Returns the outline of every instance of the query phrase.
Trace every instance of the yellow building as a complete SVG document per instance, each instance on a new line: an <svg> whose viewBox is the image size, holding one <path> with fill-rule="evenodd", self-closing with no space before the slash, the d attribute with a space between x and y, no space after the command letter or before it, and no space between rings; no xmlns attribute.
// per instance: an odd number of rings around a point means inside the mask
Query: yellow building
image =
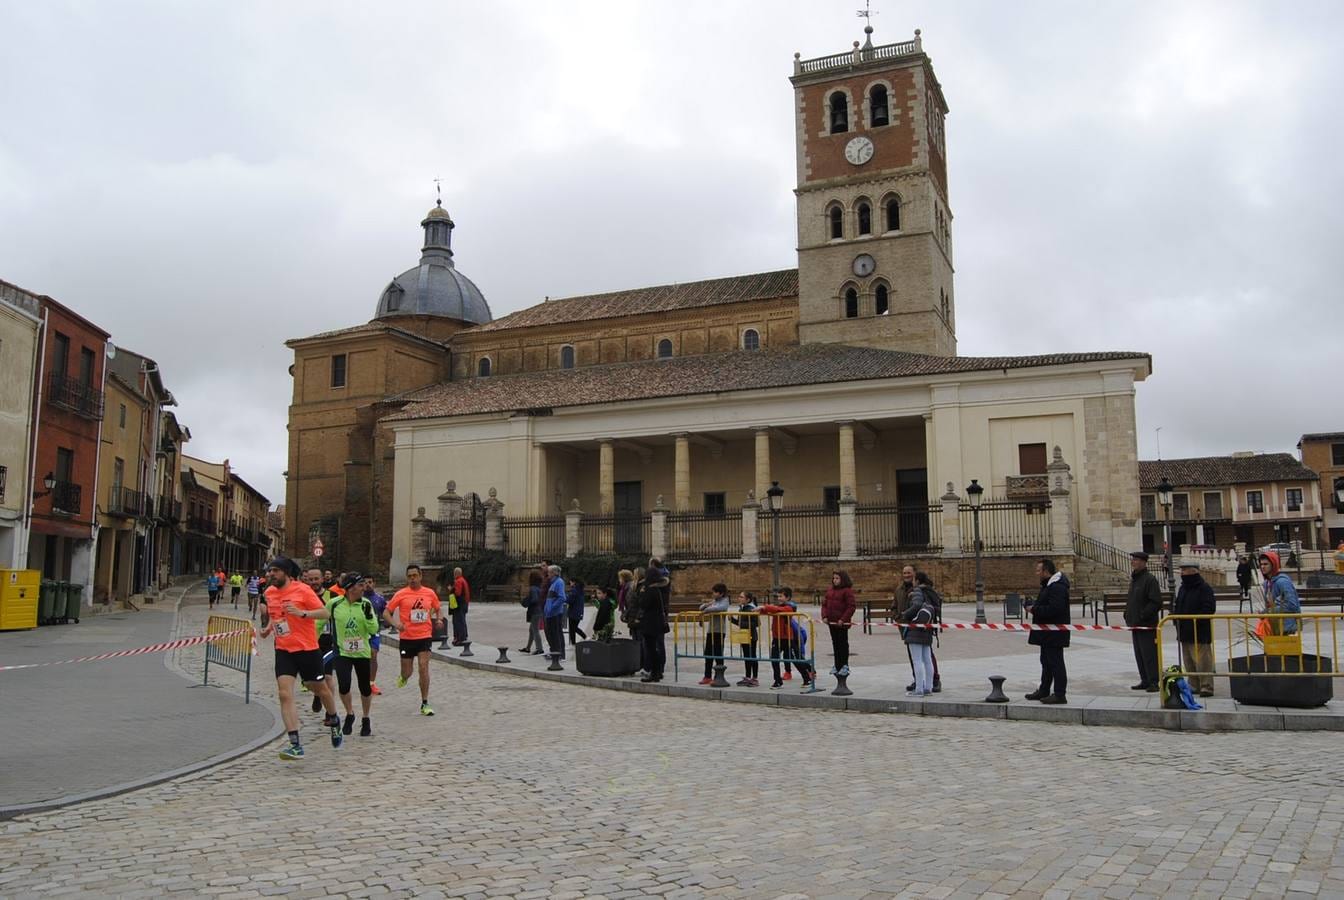
<svg viewBox="0 0 1344 900"><path fill-rule="evenodd" d="M136 563L143 560L144 536L140 526L152 517L152 501L146 491L150 478L153 453L145 454L143 435L147 421L153 417L154 410L148 398L114 370L106 377L104 418L100 441L98 483L102 487L97 501L97 542L93 604L118 604L129 600L137 591Z"/></svg>
<svg viewBox="0 0 1344 900"><path fill-rule="evenodd" d="M0 280L0 434L0 568L27 568L27 521L32 453L34 378L38 368L41 310L38 297Z"/></svg>

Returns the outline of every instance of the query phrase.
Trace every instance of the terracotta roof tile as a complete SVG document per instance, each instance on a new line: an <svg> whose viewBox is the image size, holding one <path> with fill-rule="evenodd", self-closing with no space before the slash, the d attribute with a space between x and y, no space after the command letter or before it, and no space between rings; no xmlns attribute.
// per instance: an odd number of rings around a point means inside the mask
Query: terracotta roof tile
<svg viewBox="0 0 1344 900"><path fill-rule="evenodd" d="M1130 352L1077 353L1014 357L944 357L832 344L811 344L778 349L731 352L451 381L418 390L406 396L407 406L384 419L389 421L633 401L666 397L865 380L1125 360L1148 359L1146 354Z"/></svg>
<svg viewBox="0 0 1344 900"><path fill-rule="evenodd" d="M1165 476L1174 487L1210 486L1277 481L1318 480L1318 475L1289 453L1271 453L1242 456L1219 456L1163 460L1139 461L1139 480L1141 490L1153 490Z"/></svg>
<svg viewBox="0 0 1344 900"><path fill-rule="evenodd" d="M777 271L549 300L468 330L464 334L469 335L515 328L540 326L710 306L737 302L798 296L798 269Z"/></svg>

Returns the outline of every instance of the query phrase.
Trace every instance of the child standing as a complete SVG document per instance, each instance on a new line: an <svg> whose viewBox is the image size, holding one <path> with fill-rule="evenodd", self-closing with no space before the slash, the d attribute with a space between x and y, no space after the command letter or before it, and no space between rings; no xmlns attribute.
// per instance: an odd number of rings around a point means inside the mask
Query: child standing
<svg viewBox="0 0 1344 900"><path fill-rule="evenodd" d="M848 664L849 654L849 630L856 607L856 601L851 579L844 570L835 570L832 575L832 583L823 600L821 611L821 619L828 625L833 646L835 665L831 670L832 675L848 676L850 672Z"/></svg>
<svg viewBox="0 0 1344 900"><path fill-rule="evenodd" d="M745 662L745 677L738 681L736 685L753 687L758 686L759 661L756 659L758 647L759 619L754 594L743 591L738 598L739 606L738 611L739 615L730 618L735 630L735 635Z"/></svg>
<svg viewBox="0 0 1344 900"><path fill-rule="evenodd" d="M576 636L581 636L586 640L588 636L581 627L584 614L585 585L583 581L577 578L569 580L569 588L567 594L569 633L569 642L572 646L576 641Z"/></svg>
<svg viewBox="0 0 1344 900"><path fill-rule="evenodd" d="M614 630L616 601L611 588L603 586L596 589L596 596L597 610L592 627L594 637L599 640L609 639L611 636L610 632Z"/></svg>
<svg viewBox="0 0 1344 900"><path fill-rule="evenodd" d="M904 637L911 655L914 668L915 680L914 690L907 691L907 696L924 696L932 694L932 656L933 630L929 626L934 622L933 608L919 582L921 573L917 573L916 586L910 597L910 605L901 616L901 621L916 627L906 628Z"/></svg>
<svg viewBox="0 0 1344 900"><path fill-rule="evenodd" d="M726 584L720 582L712 586L712 599L700 605L699 611L707 616L704 648L705 664L705 673L700 685L708 685L712 683L712 672L715 662L723 661L728 617L724 615L730 607Z"/></svg>
<svg viewBox="0 0 1344 900"><path fill-rule="evenodd" d="M798 609L792 598L792 589L786 586L779 588L774 597L775 603L761 606L759 611L771 615L771 662L774 678L772 689L780 689L784 686L780 671L780 662L790 660L803 679L804 688L810 688L812 679L810 667L802 660L804 636L795 636L793 615Z"/></svg>

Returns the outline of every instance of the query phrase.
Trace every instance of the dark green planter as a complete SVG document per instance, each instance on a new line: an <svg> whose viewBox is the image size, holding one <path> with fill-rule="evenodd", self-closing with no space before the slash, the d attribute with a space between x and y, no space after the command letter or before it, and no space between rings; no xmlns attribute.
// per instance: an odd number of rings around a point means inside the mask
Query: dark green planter
<svg viewBox="0 0 1344 900"><path fill-rule="evenodd" d="M618 677L630 675L639 670L640 656L639 645L636 641L628 639L614 639L610 642L594 641L581 641L576 644L576 664L580 674L610 677Z"/></svg>
<svg viewBox="0 0 1344 900"><path fill-rule="evenodd" d="M1311 654L1278 656L1274 655L1253 654L1228 660L1228 670L1232 673L1251 673L1242 675L1234 674L1229 679L1231 696L1235 701L1246 704L1294 708L1314 708L1325 705L1333 698L1333 681L1330 675L1287 677L1266 675L1258 678L1254 673L1297 672L1333 672L1332 659Z"/></svg>

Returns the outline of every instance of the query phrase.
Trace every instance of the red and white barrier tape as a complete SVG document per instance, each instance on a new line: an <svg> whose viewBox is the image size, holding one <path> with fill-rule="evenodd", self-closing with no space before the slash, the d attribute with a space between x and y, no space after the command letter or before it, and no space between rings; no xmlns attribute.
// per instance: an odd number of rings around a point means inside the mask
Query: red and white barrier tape
<svg viewBox="0 0 1344 900"><path fill-rule="evenodd" d="M914 624L870 621L866 623L852 623L878 627L917 628L924 629L1014 631L1019 632L1042 631L1156 631L1154 626L1134 626L1091 624L1063 624L967 623Z"/></svg>
<svg viewBox="0 0 1344 900"><path fill-rule="evenodd" d="M0 666L0 671L34 668L84 662L99 661L129 656L166 651L236 636L252 632L251 651L253 656L257 654L256 634L252 628L246 628L229 632L185 638L144 647L110 652L93 656L38 663Z"/></svg>

